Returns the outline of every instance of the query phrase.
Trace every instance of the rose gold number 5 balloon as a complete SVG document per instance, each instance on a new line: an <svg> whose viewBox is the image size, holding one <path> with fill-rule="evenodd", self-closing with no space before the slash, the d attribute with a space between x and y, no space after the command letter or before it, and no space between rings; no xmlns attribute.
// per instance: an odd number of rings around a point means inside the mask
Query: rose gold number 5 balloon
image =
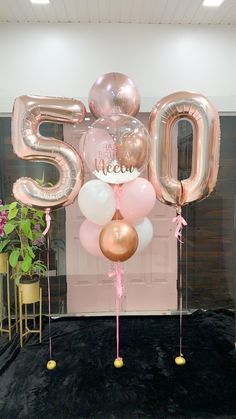
<svg viewBox="0 0 236 419"><path fill-rule="evenodd" d="M60 98L32 96L20 96L15 101L13 110L12 143L15 154L20 158L32 161L43 161L52 164L58 169L59 175L59 180L56 185L49 187L40 186L37 182L30 178L21 178L16 181L13 186L13 193L16 199L24 204L38 208L48 208L53 209L68 205L72 203L79 192L83 181L83 166L79 155L71 146L59 140L44 137L39 134L39 125L44 122L79 124L84 120L86 110L83 103L77 100Z"/></svg>
<svg viewBox="0 0 236 419"><path fill-rule="evenodd" d="M208 99L200 94L189 92L177 92L161 99L155 106L150 115L149 124L149 128L152 144L152 154L149 166L149 179L155 188L157 198L164 203L174 206L181 206L190 202L201 200L208 196L214 188L217 178L219 162L220 126L218 114L214 106L210 103ZM171 140L173 128L176 122L184 117L192 123L193 129L193 141L192 164L191 174L189 178L181 181L173 178L171 171L172 147Z"/></svg>

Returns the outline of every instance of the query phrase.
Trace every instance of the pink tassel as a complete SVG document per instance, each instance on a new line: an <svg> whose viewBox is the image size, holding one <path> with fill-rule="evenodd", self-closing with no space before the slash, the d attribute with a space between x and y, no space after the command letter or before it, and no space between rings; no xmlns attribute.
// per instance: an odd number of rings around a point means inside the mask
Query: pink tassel
<svg viewBox="0 0 236 419"><path fill-rule="evenodd" d="M176 225L175 236L179 242L183 243L182 240L182 233L183 227L187 225L187 224L186 220L182 217L183 216L179 214L171 220L173 221L171 222L176 222Z"/></svg>

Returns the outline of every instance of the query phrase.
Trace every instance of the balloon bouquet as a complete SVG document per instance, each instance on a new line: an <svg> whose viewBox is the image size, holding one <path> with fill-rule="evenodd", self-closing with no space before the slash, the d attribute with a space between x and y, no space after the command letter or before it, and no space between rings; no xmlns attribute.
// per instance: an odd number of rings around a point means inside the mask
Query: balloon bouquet
<svg viewBox="0 0 236 419"><path fill-rule="evenodd" d="M99 77L92 87L89 96L89 104L91 112L97 119L88 129L87 133L83 136L79 149L81 155L69 145L53 138L44 138L39 132L39 125L44 122L79 124L84 120L86 111L83 103L77 100L51 97L21 96L15 100L12 122L12 142L14 151L18 157L32 161L44 161L56 167L60 176L57 184L51 187L42 186L30 178L19 178L13 186L13 194L18 201L25 205L45 210L47 227L44 233L48 233L50 226L50 211L70 205L78 195L80 209L87 219L82 224L80 230L80 240L85 249L93 255L105 257L114 264L108 276L115 279L116 293L117 352L114 364L117 368L123 367L123 360L119 352L119 305L123 292L121 263L144 249L152 239L153 229L150 220L146 217L154 206L156 197L163 203L175 207L177 215L174 219L176 226L175 235L179 242L180 272L180 352L175 362L182 366L185 362L182 352L182 273L181 269L182 247L182 229L187 224L181 213L182 206L206 198L212 191L216 183L219 163L219 143L220 129L218 113L212 104L204 96L189 92L180 92L167 96L157 103L150 114L149 125L149 132L139 120L135 118L140 106L140 97L137 89L131 79L121 73L110 73ZM192 168L190 177L181 181L173 178L171 163L173 126L183 117L192 123L194 136L193 141ZM54 369L56 364L52 357L50 310L50 281L48 272L49 331L49 351L50 359L47 365L48 369ZM83 183L83 165L81 156L96 179ZM148 167L148 180L138 176ZM49 235L47 235L48 251L47 261L49 267Z"/></svg>
<svg viewBox="0 0 236 419"><path fill-rule="evenodd" d="M123 293L122 276L123 270L120 263L126 261L136 253L142 251L151 241L153 234L152 224L146 216L154 206L156 197L154 188L148 180L139 177L148 164L151 150L149 133L143 124L134 117L139 110L140 102L139 94L133 82L123 74L115 73L109 73L99 78L92 87L89 96L89 102L90 110L97 119L89 128L82 141L82 157L90 171L97 179L91 180L84 184L80 191L78 200L81 211L86 218L80 229L80 241L84 248L93 255L104 256L113 263L112 269L108 274L109 278L115 277L116 294L117 354L113 365L118 368L123 367L123 360L119 352L119 315L120 299Z"/></svg>

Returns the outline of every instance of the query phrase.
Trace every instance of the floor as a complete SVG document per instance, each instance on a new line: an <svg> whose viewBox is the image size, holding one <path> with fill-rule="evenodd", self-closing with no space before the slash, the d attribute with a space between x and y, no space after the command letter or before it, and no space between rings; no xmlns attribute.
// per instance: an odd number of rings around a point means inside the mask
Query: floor
<svg viewBox="0 0 236 419"><path fill-rule="evenodd" d="M115 355L115 319L110 317L94 318L63 318L52 321L52 341L53 357L57 363L57 367L53 372L46 369L49 347L48 319L44 317L43 328L43 343L39 345L37 336L30 336L22 350L19 346L19 339L16 334L10 344L5 337L0 337L0 371L1 375L0 398L0 406L1 418L8 419L73 419L167 419L171 418L192 419L205 419L209 418L228 419L236 418L236 359L234 345L234 314L228 310L200 311L183 317L183 353L187 361L185 366L177 366L174 361L179 349L179 316L169 316L121 317L120 322L120 334L121 352L125 366L121 369L114 369L113 362Z"/></svg>

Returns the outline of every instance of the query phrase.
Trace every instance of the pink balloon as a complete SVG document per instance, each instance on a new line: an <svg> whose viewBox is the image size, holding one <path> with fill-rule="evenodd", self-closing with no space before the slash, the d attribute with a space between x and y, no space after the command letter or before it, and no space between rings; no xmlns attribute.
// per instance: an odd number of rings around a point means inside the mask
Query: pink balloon
<svg viewBox="0 0 236 419"><path fill-rule="evenodd" d="M103 227L93 223L86 219L87 220L84 220L80 227L79 235L80 241L85 250L89 253L95 256L104 257L99 245L99 236L102 229L102 228Z"/></svg>
<svg viewBox="0 0 236 419"><path fill-rule="evenodd" d="M121 187L120 206L120 211L125 220L131 223L135 223L142 218L144 218L153 208L155 204L156 196L154 188L151 183L147 180L139 177L133 181L125 184Z"/></svg>

